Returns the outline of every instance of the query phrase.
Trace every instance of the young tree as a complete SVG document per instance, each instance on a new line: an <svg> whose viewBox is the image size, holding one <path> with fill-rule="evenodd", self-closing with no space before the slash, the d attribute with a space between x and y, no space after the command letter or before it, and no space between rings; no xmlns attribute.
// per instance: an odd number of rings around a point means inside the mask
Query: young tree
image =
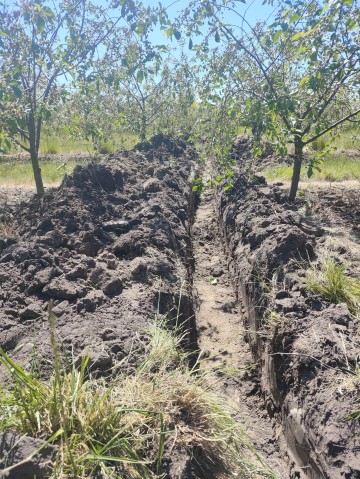
<svg viewBox="0 0 360 479"><path fill-rule="evenodd" d="M199 34L205 22L217 43L222 38L229 45L233 46L233 75L237 75L236 66L241 63L240 73L249 81L242 81L238 92L249 101L249 107L253 108L253 100L262 108L267 120L262 126L264 133L277 138L279 143L292 142L294 146L294 167L289 199L295 200L303 158L304 147L345 122L355 118L359 115L360 49L359 27L360 23L360 8L355 0L334 0L330 2L315 0L287 0L281 3L275 14L275 20L270 26L265 23L250 26L239 5L245 1L212 0L201 2L193 1L185 13L188 20L188 31ZM345 98L353 99L341 108L332 108L330 116L330 108ZM222 14L231 15L232 24L226 23Z"/></svg>
<svg viewBox="0 0 360 479"><path fill-rule="evenodd" d="M115 12L110 9L115 3L100 7L85 0L63 0L59 2L42 0L16 0L12 2L0 0L0 108L1 114L0 127L14 143L30 154L37 191L39 195L45 194L39 162L39 151L43 121L51 116L53 109L53 100L64 87L68 76L76 78L80 71L84 75L98 48L115 29L121 18L134 15L135 3L122 1L116 3L122 5L121 12ZM110 16L111 11L116 19Z"/></svg>

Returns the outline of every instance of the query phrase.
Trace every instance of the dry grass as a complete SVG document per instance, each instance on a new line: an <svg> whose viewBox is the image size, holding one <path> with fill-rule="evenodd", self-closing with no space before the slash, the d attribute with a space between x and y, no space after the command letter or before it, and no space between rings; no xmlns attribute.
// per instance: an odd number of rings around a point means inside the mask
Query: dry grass
<svg viewBox="0 0 360 479"><path fill-rule="evenodd" d="M55 373L48 382L31 376L2 352L1 361L11 373L13 381L12 389L2 389L0 397L0 422L2 429L10 428L20 433L55 441L60 447L52 477L57 479L70 477L87 478L101 472L111 478L161 478L164 471L164 457L171 457L174 451L187 456L193 463L198 477L204 479L224 477L237 477L245 479L276 478L276 474L267 466L251 445L246 435L233 418L227 403L217 395L209 374L200 372L197 367L188 369L188 357L180 348L181 338L161 325L156 325L149 330L150 342L144 361L133 375L120 375L110 382L100 379L88 378L86 359L78 370L72 365L69 373L62 373L57 353L55 349Z"/></svg>

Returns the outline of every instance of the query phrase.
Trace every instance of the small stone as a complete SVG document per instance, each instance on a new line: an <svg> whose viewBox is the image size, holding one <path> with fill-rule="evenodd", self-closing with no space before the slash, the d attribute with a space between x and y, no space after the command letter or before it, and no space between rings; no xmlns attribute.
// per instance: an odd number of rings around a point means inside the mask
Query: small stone
<svg viewBox="0 0 360 479"><path fill-rule="evenodd" d="M148 267L148 263L145 259L140 257L136 257L131 261L130 266L130 271L133 278L144 281L146 279Z"/></svg>
<svg viewBox="0 0 360 479"><path fill-rule="evenodd" d="M58 317L62 316L66 311L66 310L69 306L69 302L66 300L62 301L60 303L53 307L52 312Z"/></svg>
<svg viewBox="0 0 360 479"><path fill-rule="evenodd" d="M39 230L43 230L41 231L47 232L53 229L54 227L51 218L44 218L43 220L38 223L37 228Z"/></svg>
<svg viewBox="0 0 360 479"><path fill-rule="evenodd" d="M99 290L91 290L86 296L78 301L77 306L77 311L80 312L84 310L87 312L95 312L96 308L105 302L105 296L103 292Z"/></svg>
<svg viewBox="0 0 360 479"><path fill-rule="evenodd" d="M115 332L114 331L114 330L107 328L101 334L101 339L105 341L115 340L117 337Z"/></svg>
<svg viewBox="0 0 360 479"><path fill-rule="evenodd" d="M281 290L276 293L276 299L282 299L291 297L290 293L288 293L290 292L285 290Z"/></svg>
<svg viewBox="0 0 360 479"><path fill-rule="evenodd" d="M41 291L45 285L47 285L55 275L56 271L54 268L50 267L46 268L45 268L37 273L35 275L32 281L28 287L28 293L32 293ZM28 269L28 272L31 273L31 272L30 268L31 264Z"/></svg>
<svg viewBox="0 0 360 479"><path fill-rule="evenodd" d="M75 250L79 253L82 254L87 255L85 256L95 257L102 246L103 246L101 242L95 237L93 233L89 232L86 232L83 237L82 241L77 241L74 245Z"/></svg>
<svg viewBox="0 0 360 479"><path fill-rule="evenodd" d="M131 222L125 219L119 219L121 220L116 220L110 221L103 223L102 227L103 227L104 231L113 232L117 234L121 234L130 231L130 230L132 226Z"/></svg>
<svg viewBox="0 0 360 479"><path fill-rule="evenodd" d="M68 279L72 280L80 278L82 279L86 279L87 275L87 267L84 265L80 264L78 265L67 273L66 273L65 277Z"/></svg>
<svg viewBox="0 0 360 479"><path fill-rule="evenodd" d="M55 458L57 451L57 447L52 445L47 444L41 439L36 439L22 435L18 435L10 431L0 432L0 458L6 458L6 466L10 468L6 473L0 475L1 479L24 479L36 477L38 479L43 479L47 478L51 475Z"/></svg>
<svg viewBox="0 0 360 479"><path fill-rule="evenodd" d="M216 278L221 276L225 273L224 272L223 268L219 267L213 267L211 271L211 275Z"/></svg>
<svg viewBox="0 0 360 479"><path fill-rule="evenodd" d="M4 272L0 272L0 283L4 283L5 282L9 279L10 279L10 275L9 274Z"/></svg>

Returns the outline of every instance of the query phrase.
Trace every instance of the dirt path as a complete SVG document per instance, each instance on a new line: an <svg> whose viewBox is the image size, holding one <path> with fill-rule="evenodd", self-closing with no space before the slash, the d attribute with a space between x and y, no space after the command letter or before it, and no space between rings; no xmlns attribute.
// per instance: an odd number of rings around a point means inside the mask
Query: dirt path
<svg viewBox="0 0 360 479"><path fill-rule="evenodd" d="M203 195L195 217L193 229L193 248L195 260L194 292L197 296L196 322L197 326L199 347L203 351L204 367L209 368L215 368L219 377L219 388L222 395L234 405L234 410L238 420L243 424L255 447L268 463L272 467L279 472L279 478L287 478L285 463L281 457L273 428L260 396L259 385L256 375L256 366L253 361L250 350L244 339L244 332L241 313L241 305L237 302L227 265L225 253L223 248L221 235L217 225L213 192L207 191Z"/></svg>

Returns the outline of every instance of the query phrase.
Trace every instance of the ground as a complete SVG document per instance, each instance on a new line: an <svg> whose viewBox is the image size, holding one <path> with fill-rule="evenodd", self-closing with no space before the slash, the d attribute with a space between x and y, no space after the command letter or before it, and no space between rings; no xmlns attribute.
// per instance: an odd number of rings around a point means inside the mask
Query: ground
<svg viewBox="0 0 360 479"><path fill-rule="evenodd" d="M221 188L206 191L200 198L191 190L191 181L200 173L194 149L159 136L150 145L141 145L133 152L119 151L102 164L79 167L57 188L49 189L43 199L32 197L34 190L15 187L2 189L0 253L1 307L0 343L2 348L17 362L27 368L35 357L43 377L48 378L52 371L50 332L47 320L49 300L53 300L58 340L75 359L88 355L94 376L114 377L126 366L128 374L134 374L149 341L147 331L155 316L188 333L182 345L190 354L190 364L200 364L200 369L212 376L212 389L228 403L233 418L246 432L256 451L280 479L337 478L352 479L360 476L360 461L351 442L358 432L358 422L344 420L357 406L359 394L355 370L360 349L357 323L345 305L333 305L306 290L304 262L318 259L326 250L337 256L354 279L359 273L360 190L333 183L324 190L307 185L295 205L287 204L284 183L269 187L261 177L243 175L242 168L250 154L246 143L237 144L239 171L235 176L234 188L225 193ZM166 467L169 479L202 477L185 450L173 448ZM224 470L212 477L217 479L234 476Z"/></svg>

